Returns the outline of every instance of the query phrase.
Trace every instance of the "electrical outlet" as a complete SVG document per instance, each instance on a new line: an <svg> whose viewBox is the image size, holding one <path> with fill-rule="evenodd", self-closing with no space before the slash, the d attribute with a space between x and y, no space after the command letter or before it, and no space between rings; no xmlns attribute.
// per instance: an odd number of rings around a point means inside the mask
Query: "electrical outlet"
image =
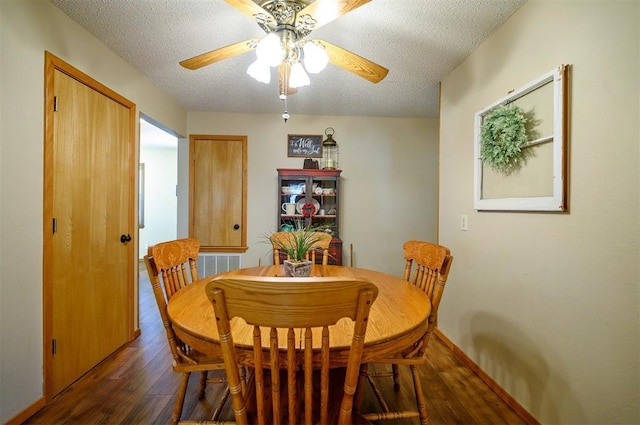
<svg viewBox="0 0 640 425"><path fill-rule="evenodd" d="M461 215L460 218L460 230L465 231L469 230L468 229L468 216L466 215Z"/></svg>

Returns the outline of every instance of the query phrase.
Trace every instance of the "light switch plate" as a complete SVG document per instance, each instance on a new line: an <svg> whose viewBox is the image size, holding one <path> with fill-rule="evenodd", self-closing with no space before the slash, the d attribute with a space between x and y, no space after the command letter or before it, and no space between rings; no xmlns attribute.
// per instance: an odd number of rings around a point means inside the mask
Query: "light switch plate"
<svg viewBox="0 0 640 425"><path fill-rule="evenodd" d="M465 231L469 230L468 229L468 216L466 215L461 215L460 218L460 230Z"/></svg>

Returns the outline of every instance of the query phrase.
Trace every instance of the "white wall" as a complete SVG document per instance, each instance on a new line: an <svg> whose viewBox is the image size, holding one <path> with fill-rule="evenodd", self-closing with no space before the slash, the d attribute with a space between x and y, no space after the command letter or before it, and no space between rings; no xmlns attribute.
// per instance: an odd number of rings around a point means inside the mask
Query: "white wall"
<svg viewBox="0 0 640 425"><path fill-rule="evenodd" d="M640 3L636 1L529 1L442 83L440 231L440 242L450 247L455 258L441 309L439 326L445 334L542 423L589 424L640 423L639 269L640 219L639 201ZM563 63L572 65L570 80L569 213L546 213L477 212L473 208L473 114L506 94ZM459 214L468 214L468 232L459 231Z"/></svg>
<svg viewBox="0 0 640 425"><path fill-rule="evenodd" d="M49 51L137 104L137 108L181 134L186 134L186 112L153 85L135 69L109 50L46 0L2 0L0 5L0 114L2 121L0 132L0 421L4 422L39 400L43 396L42 303L43 202L44 52Z"/></svg>
<svg viewBox="0 0 640 425"><path fill-rule="evenodd" d="M270 244L265 243L264 235L276 230L277 192L277 168L302 168L303 158L287 158L286 142L287 134L323 134L327 127L334 128L339 150L339 168L343 170L340 233L343 244L343 264L350 264L349 247L353 244L355 266L375 269L401 275L404 265L399 252L404 241L414 238L435 240L437 217L437 121L425 119L295 115L295 111L289 111L292 115L290 120L285 124L279 114L229 114L194 112L188 114L188 134L248 135L248 250L243 259L243 266L271 263ZM180 162L182 167L187 167L186 156L182 152Z"/></svg>
<svg viewBox="0 0 640 425"><path fill-rule="evenodd" d="M139 258L143 258L147 253L148 247L160 242L176 239L177 233L177 195L176 191L178 179L177 169L178 155L177 148L151 148L143 147L140 151L140 163L144 163L145 174L144 181L145 190L144 195L144 210L145 214L144 227L139 232Z"/></svg>

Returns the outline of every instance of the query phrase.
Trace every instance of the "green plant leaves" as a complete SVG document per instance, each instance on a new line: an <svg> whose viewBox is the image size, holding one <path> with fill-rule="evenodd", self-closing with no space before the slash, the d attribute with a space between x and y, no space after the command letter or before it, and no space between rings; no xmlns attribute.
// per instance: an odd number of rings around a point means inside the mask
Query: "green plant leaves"
<svg viewBox="0 0 640 425"><path fill-rule="evenodd" d="M517 106L512 106L500 105L492 110L484 116L481 128L481 160L490 167L498 171L507 173L518 167L523 155L522 147L528 140L525 127L526 119L522 110Z"/></svg>
<svg viewBox="0 0 640 425"><path fill-rule="evenodd" d="M322 240L322 231L327 227L317 227L305 226L304 220L296 219L293 222L294 226L294 230L290 232L284 232L285 238L270 237L271 242L287 254L292 261L302 261L307 254L316 244Z"/></svg>

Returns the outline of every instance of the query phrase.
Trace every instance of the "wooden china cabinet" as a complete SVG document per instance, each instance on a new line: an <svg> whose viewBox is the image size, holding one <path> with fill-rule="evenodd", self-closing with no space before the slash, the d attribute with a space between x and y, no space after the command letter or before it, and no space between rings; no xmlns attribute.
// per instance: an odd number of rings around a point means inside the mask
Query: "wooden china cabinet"
<svg viewBox="0 0 640 425"><path fill-rule="evenodd" d="M329 264L342 265L342 242L339 231L340 205L340 178L341 170L313 169L277 169L278 173L277 229L285 230L297 220L304 220L306 225L326 228L333 238L329 250ZM316 258L316 262L321 262L321 256Z"/></svg>

